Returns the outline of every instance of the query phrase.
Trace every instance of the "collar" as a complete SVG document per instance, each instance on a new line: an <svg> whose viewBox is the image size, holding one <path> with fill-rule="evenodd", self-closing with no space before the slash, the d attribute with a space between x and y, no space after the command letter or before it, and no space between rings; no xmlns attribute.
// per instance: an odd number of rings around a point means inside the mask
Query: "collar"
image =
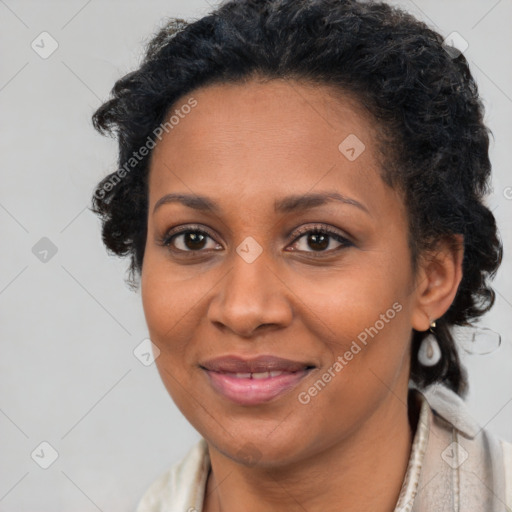
<svg viewBox="0 0 512 512"><path fill-rule="evenodd" d="M414 406L417 410L419 407L419 416L417 420L416 430L413 439L410 456L404 479L397 503L393 512L411 512L417 492L423 463L428 444L430 427L433 413L424 395L417 390L411 388L409 391L409 407Z"/></svg>

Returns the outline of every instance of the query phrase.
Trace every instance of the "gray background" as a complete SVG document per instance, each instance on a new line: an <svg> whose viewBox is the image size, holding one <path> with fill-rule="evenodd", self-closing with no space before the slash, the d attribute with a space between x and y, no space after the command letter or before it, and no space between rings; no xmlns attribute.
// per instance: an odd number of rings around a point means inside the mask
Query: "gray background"
<svg viewBox="0 0 512 512"><path fill-rule="evenodd" d="M92 0L52 1L0 0L0 40L2 51L0 82L1 187L0 192L1 257L0 290L1 349L0 366L0 511L130 511L151 482L184 454L199 437L177 410L163 386L154 365L144 366L132 352L147 335L139 294L131 292L123 280L127 262L108 256L100 241L99 220L87 209L94 186L104 174L115 169L116 144L93 131L89 116L106 99L115 80L138 65L145 43L169 15L195 19L204 15L214 6L203 0L138 1ZM486 119L495 136L491 149L494 172L494 192L488 201L497 218L505 248L505 259L496 279L497 303L481 323L503 334L502 347L491 355L463 356L470 374L471 392L467 402L474 417L494 433L512 442L512 346L510 334L512 310L512 234L509 221L512 217L511 134L512 129L511 0L491 1L402 0L398 3L445 34L457 31L470 44L466 52L486 105ZM30 45L45 30L60 46L45 60ZM42 237L47 237L58 251L44 256ZM39 466L51 462L51 450L40 442L47 441L59 455L47 470ZM45 52L50 48L51 40L45 39Z"/></svg>

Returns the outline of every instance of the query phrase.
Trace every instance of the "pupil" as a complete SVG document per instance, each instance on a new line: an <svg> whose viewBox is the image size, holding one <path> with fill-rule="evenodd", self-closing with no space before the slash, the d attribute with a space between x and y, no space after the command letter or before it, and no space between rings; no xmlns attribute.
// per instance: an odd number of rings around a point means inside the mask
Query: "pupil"
<svg viewBox="0 0 512 512"><path fill-rule="evenodd" d="M203 235L199 233L189 233L185 235L185 245L190 249L198 249L202 248L202 243L204 246L204 235Z"/></svg>
<svg viewBox="0 0 512 512"><path fill-rule="evenodd" d="M311 241L314 244L319 244L316 248L324 249L329 246L328 245L328 239L329 237L323 234L311 234L308 238L308 243L310 243L310 248L315 248L315 247L311 245ZM321 239L320 243L319 239Z"/></svg>

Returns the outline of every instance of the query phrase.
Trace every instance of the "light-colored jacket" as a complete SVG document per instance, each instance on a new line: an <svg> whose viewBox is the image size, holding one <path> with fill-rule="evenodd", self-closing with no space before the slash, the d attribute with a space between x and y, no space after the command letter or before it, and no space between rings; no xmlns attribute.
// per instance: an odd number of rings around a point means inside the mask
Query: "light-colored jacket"
<svg viewBox="0 0 512 512"><path fill-rule="evenodd" d="M420 412L408 466L398 501L393 512L512 512L512 444L498 439L482 428L472 419L463 401L455 393L443 386L436 385L423 392L412 390L420 404ZM158 478L150 487L139 502L136 512L202 512L207 479L211 467L206 440L201 439L182 460Z"/></svg>

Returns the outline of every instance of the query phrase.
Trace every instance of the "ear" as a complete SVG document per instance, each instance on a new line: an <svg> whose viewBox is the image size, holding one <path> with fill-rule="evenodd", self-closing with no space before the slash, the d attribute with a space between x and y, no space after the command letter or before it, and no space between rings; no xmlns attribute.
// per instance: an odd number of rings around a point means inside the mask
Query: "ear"
<svg viewBox="0 0 512 512"><path fill-rule="evenodd" d="M438 319L448 310L456 295L462 276L462 265L464 250L464 239L461 233L441 238L436 245L435 249L428 251L420 257L416 279L414 307L412 315L412 327L418 331L425 331L429 328L432 321Z"/></svg>

